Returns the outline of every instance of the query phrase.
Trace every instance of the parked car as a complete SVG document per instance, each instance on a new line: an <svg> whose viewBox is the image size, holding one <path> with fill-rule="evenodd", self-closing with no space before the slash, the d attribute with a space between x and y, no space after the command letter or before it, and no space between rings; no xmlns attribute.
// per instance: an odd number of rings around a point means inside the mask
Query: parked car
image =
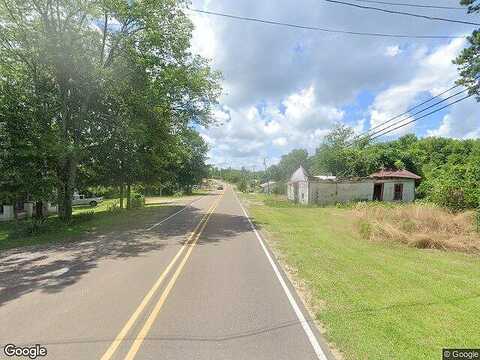
<svg viewBox="0 0 480 360"><path fill-rule="evenodd" d="M88 196L81 194L74 194L72 200L72 205L89 205L93 207L97 206L99 203L103 202L103 197L94 197Z"/></svg>

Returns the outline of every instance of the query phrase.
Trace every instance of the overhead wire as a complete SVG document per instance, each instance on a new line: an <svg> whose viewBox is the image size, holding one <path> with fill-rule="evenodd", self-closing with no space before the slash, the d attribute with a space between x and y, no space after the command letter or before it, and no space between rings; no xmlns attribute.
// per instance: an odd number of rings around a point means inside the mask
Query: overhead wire
<svg viewBox="0 0 480 360"><path fill-rule="evenodd" d="M203 10L192 8L188 8L187 10L198 13L215 16L238 20L247 21L272 25L301 29L323 32L330 33L336 33L348 35L352 35L376 37L401 38L430 39L453 39L466 38L465 36L445 35L419 35L399 34L395 34L371 32L364 32L343 30L296 24L250 17L234 15L226 13Z"/></svg>
<svg viewBox="0 0 480 360"><path fill-rule="evenodd" d="M351 1L376 4L393 6L404 7L424 8L431 9L452 10L462 10L466 11L468 9L465 7L443 6L439 5L431 5L419 4L396 2L392 2L373 0L351 0Z"/></svg>
<svg viewBox="0 0 480 360"><path fill-rule="evenodd" d="M412 120L406 123L400 125L383 133L376 136L372 138L370 138L370 140L374 140L380 137L397 130L403 127L422 119L440 111L444 109L454 105L469 98L475 94L469 94L457 100L444 106L434 110L430 112Z"/></svg>
<svg viewBox="0 0 480 360"><path fill-rule="evenodd" d="M465 89L460 91L441 100L429 106L406 117L391 124L384 128L378 130L372 133L368 133L373 129L386 125L390 120L378 125L371 129L363 135L360 135L348 145L353 145L354 143L364 141L373 137L377 134L381 133L386 130L396 125L400 124L409 119L426 111L459 95L469 90ZM418 105L401 114L391 119L402 117L402 115L408 114L411 109L417 108L421 105ZM428 102L435 98L433 98L427 101ZM425 104L426 102L422 103Z"/></svg>
<svg viewBox="0 0 480 360"><path fill-rule="evenodd" d="M339 4L347 6L359 8L367 10L372 10L392 14L421 18L429 20L456 23L469 25L480 26L480 23L472 22L468 21L451 19L434 16L413 13L401 11L385 9L371 6L366 6L352 3L338 0L323 0L330 3Z"/></svg>

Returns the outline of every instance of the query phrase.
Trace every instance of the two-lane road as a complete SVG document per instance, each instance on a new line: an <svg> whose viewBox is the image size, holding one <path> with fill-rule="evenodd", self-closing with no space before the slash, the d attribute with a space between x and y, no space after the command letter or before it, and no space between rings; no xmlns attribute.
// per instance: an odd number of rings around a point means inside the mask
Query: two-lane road
<svg viewBox="0 0 480 360"><path fill-rule="evenodd" d="M9 342L18 345L41 344L48 349L48 359L267 359L331 359L316 330L286 278L253 228L233 191L227 187L226 193L204 197L164 221L160 220L141 231L53 248L16 251L0 258L0 324L0 340L2 347Z"/></svg>

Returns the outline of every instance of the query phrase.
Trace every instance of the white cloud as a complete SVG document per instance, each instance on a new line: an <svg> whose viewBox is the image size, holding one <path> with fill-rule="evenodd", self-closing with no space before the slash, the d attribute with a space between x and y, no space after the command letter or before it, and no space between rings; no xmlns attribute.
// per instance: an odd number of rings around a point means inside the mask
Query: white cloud
<svg viewBox="0 0 480 360"><path fill-rule="evenodd" d="M211 18L194 13L189 13L190 18L194 24L195 30L194 30L191 42L192 51L196 54L198 54L208 59L213 59L220 55L217 47L218 41L215 35L216 33L214 29Z"/></svg>
<svg viewBox="0 0 480 360"><path fill-rule="evenodd" d="M287 145L288 142L286 138L284 137L279 137L281 138L277 138L272 141L274 145L282 147Z"/></svg>
<svg viewBox="0 0 480 360"><path fill-rule="evenodd" d="M430 93L430 95L436 95L441 92L452 86L457 77L457 70L452 61L465 45L465 39L456 39L445 45L439 47L430 53L426 53L424 49L421 49L414 55L417 59L410 80L396 85L391 86L377 95L370 109L370 124L372 127L377 126L408 110L415 102L422 93ZM390 134L397 135L412 131L414 124L410 124ZM400 125L406 123L412 119L407 119L397 124ZM392 121L384 126L389 126L394 122ZM396 122L404 117L394 120ZM384 129L383 125L378 129Z"/></svg>
<svg viewBox="0 0 480 360"><path fill-rule="evenodd" d="M450 113L444 116L438 129L428 130L427 134L430 136L447 137L451 137L464 139L471 138L480 138L480 115L478 110L480 106L475 99L469 99L464 102L454 107Z"/></svg>
<svg viewBox="0 0 480 360"><path fill-rule="evenodd" d="M215 113L216 118L227 119L223 126L213 127L201 130L204 137L211 144L215 144L210 153L211 160L217 164L226 158L230 158L235 166L253 165L260 166L263 161L263 157L272 157L270 145L280 149L282 153L298 147L312 151L329 131L333 124L343 119L344 112L331 106L319 104L315 95L315 90L313 85L289 95L279 104L268 103L261 111L257 106L252 106L236 109L225 106Z"/></svg>
<svg viewBox="0 0 480 360"><path fill-rule="evenodd" d="M193 51L212 59L212 66L223 73L224 96L220 99L221 107L214 116L223 125L202 131L213 145L210 154L212 162L234 166L251 165L262 166L263 156L276 159L293 148L305 148L312 151L336 122L349 121L357 134L364 131L368 125L374 126L406 110L427 93L435 94L451 86L457 74L455 66L450 62L464 45L464 40L439 40L399 39L393 43L391 38L377 38L337 35L249 22L194 13L190 16L196 27L192 39ZM193 0L192 7L201 9L275 20L350 30L426 35L462 35L471 31L471 27L452 24L447 28L441 23L380 14L347 8L341 10L337 7L317 0L302 0L301 4L285 0L275 0L226 2L222 0ZM445 117L443 132L455 132L456 118L451 112L451 120ZM367 100L357 100L364 93ZM370 98L373 94L374 100L370 107Z"/></svg>
<svg viewBox="0 0 480 360"><path fill-rule="evenodd" d="M394 57L400 54L401 52L400 48L398 45L394 45L392 46L388 46L385 51L385 55L390 57Z"/></svg>

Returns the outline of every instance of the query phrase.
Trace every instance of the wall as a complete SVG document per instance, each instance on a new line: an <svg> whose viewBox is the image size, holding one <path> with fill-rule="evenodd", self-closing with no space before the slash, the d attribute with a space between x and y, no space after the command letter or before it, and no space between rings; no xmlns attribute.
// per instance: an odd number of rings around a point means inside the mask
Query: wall
<svg viewBox="0 0 480 360"><path fill-rule="evenodd" d="M4 221L13 220L14 218L14 213L13 206L11 205L3 205L3 213L0 214L0 221Z"/></svg>
<svg viewBox="0 0 480 360"><path fill-rule="evenodd" d="M342 182L338 183L337 197L336 202L366 201L371 201L373 197L373 192L374 184L372 180L364 180L366 181L354 182Z"/></svg>
<svg viewBox="0 0 480 360"><path fill-rule="evenodd" d="M328 181L317 181L307 182L301 181L297 182L298 186L298 202L305 204L311 203L315 203L323 205L332 204L339 202L364 201L372 201L375 183L384 183L383 198L384 201L393 201L394 195L394 184L403 184L403 202L410 202L415 200L415 181L412 179L405 179L379 180L367 179L359 181L343 181L338 182ZM288 199L294 201L294 183L288 184ZM302 193L304 194L302 200Z"/></svg>
<svg viewBox="0 0 480 360"><path fill-rule="evenodd" d="M310 182L310 191L311 195L310 202L319 204L324 205L334 203L336 202L336 184L333 182Z"/></svg>
<svg viewBox="0 0 480 360"><path fill-rule="evenodd" d="M393 201L394 197L394 184L403 184L403 188L402 199L403 202L410 202L414 201L415 197L415 180L411 179L401 179L395 180L391 179L393 180L388 180L376 181L376 183L384 183L383 197L383 201Z"/></svg>
<svg viewBox="0 0 480 360"><path fill-rule="evenodd" d="M287 199L291 201L295 201L294 194L294 185L293 183L289 183L288 185L287 183Z"/></svg>
<svg viewBox="0 0 480 360"><path fill-rule="evenodd" d="M308 204L309 202L309 183L305 181L301 181L297 183L299 187L298 190L298 202L302 204Z"/></svg>

